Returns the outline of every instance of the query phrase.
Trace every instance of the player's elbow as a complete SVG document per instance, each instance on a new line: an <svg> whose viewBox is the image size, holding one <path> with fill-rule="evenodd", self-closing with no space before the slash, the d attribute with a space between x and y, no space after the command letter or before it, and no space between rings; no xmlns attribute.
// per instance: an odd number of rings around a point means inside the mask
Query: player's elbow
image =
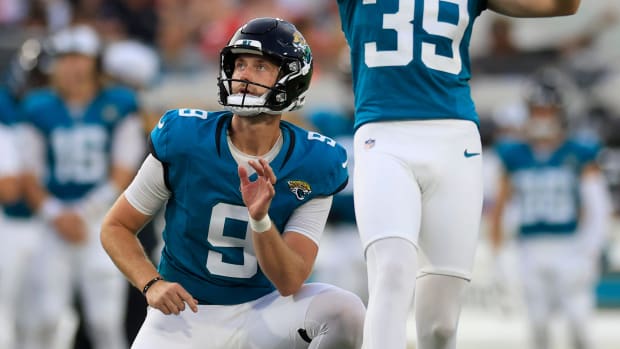
<svg viewBox="0 0 620 349"><path fill-rule="evenodd" d="M286 277L280 278L280 280L272 281L274 285L280 294L285 297L290 296L296 294L300 290L304 283L306 279L296 276L289 275Z"/></svg>
<svg viewBox="0 0 620 349"><path fill-rule="evenodd" d="M106 216L102 224L101 223L99 238L100 238L100 242L105 251L108 252L109 248L111 244L112 237L111 233L110 233L112 229L112 225L108 217Z"/></svg>
<svg viewBox="0 0 620 349"><path fill-rule="evenodd" d="M104 218L100 228L100 232L99 236L101 245L108 254L110 254L110 252L116 244L117 238L119 236L119 232L124 232L129 230L121 224L109 211Z"/></svg>

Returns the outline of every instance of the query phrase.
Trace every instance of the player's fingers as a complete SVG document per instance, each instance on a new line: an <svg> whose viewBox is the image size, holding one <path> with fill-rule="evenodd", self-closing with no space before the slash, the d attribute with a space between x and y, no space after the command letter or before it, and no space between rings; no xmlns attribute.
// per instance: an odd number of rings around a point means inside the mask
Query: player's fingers
<svg viewBox="0 0 620 349"><path fill-rule="evenodd" d="M160 310L163 314L167 315L171 314L171 312L169 308L164 304L159 304L161 305L153 305L153 307Z"/></svg>
<svg viewBox="0 0 620 349"><path fill-rule="evenodd" d="M177 293L173 295L173 301L179 312L181 312L185 310L185 303L181 296Z"/></svg>
<svg viewBox="0 0 620 349"><path fill-rule="evenodd" d="M248 172L247 171L243 166L238 166L238 174L241 182L241 186L245 186L245 185L249 184Z"/></svg>
<svg viewBox="0 0 620 349"><path fill-rule="evenodd" d="M169 309L170 313L177 315L181 312L180 311L178 307L175 303L175 302L169 299L165 301L165 306Z"/></svg>
<svg viewBox="0 0 620 349"><path fill-rule="evenodd" d="M267 161L263 159L259 159L260 164L263 166L264 170L265 176L271 183L271 184L275 184L276 182L276 177L273 171L273 170Z"/></svg>
<svg viewBox="0 0 620 349"><path fill-rule="evenodd" d="M256 172L258 176L264 176L264 170L261 164L260 163L253 160L250 160L248 163Z"/></svg>
<svg viewBox="0 0 620 349"><path fill-rule="evenodd" d="M179 297L189 306L191 310L195 313L199 310L197 306L198 304L197 300L192 297L186 290L182 289L179 293Z"/></svg>

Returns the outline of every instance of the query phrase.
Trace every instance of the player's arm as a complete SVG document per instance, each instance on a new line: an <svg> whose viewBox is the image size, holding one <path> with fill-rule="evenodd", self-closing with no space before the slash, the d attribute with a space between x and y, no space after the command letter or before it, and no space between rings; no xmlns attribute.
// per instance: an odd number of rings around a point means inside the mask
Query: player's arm
<svg viewBox="0 0 620 349"><path fill-rule="evenodd" d="M501 14L514 17L546 17L571 15L576 13L580 4L580 0L488 0L487 7L492 10Z"/></svg>
<svg viewBox="0 0 620 349"><path fill-rule="evenodd" d="M493 251L498 252L500 249L503 242L503 220L505 209L512 195L512 187L509 175L504 171L500 178L494 203L489 215L489 228L490 226L489 235L490 243Z"/></svg>
<svg viewBox="0 0 620 349"><path fill-rule="evenodd" d="M295 294L311 274L318 251L318 241L327 219L332 202L332 196L327 197L315 198L295 210L286 225L284 234L280 237L277 231L269 235L256 237L255 248L261 267L266 274L265 268L269 269L269 277L276 286L282 295ZM281 250L275 254L273 250L273 246L280 246Z"/></svg>
<svg viewBox="0 0 620 349"><path fill-rule="evenodd" d="M608 233L609 229L612 212L611 198L606 180L598 165L592 163L585 166L581 176L580 187L580 192L582 204L582 209L579 227L579 233L583 240L582 245L587 254L593 258L598 258Z"/></svg>
<svg viewBox="0 0 620 349"><path fill-rule="evenodd" d="M153 156L149 155L138 172L134 180L109 210L102 224L100 236L102 245L112 260L129 281L133 285L145 294L148 304L166 314L172 313L177 314L185 309L186 302L195 313L197 310L197 303L193 298L180 284L168 282L164 280L152 281L161 276L146 254L142 245L137 236L144 225L148 223L170 196L170 191L165 187L163 165ZM145 293L145 285L149 286Z"/></svg>
<svg viewBox="0 0 620 349"><path fill-rule="evenodd" d="M19 166L18 151L14 141L13 129L4 125L0 124L0 204L12 203L18 200L21 194L21 185L19 179Z"/></svg>
<svg viewBox="0 0 620 349"><path fill-rule="evenodd" d="M18 176L10 175L0 175L0 204L9 204L14 202L18 200L20 195L20 182Z"/></svg>
<svg viewBox="0 0 620 349"><path fill-rule="evenodd" d="M273 185L277 181L268 163L261 159L258 163L251 160L250 164L256 171L259 177L253 182L249 181L247 170L239 165L239 176L241 180L241 191L250 216L250 226L253 231L253 237L254 249L261 269L283 296L291 295L297 292L310 275L318 250L318 245L307 236L293 231L287 231L282 236L271 222L267 213L272 199L275 194ZM328 202L327 213L332 202ZM327 214L323 217L326 221Z"/></svg>

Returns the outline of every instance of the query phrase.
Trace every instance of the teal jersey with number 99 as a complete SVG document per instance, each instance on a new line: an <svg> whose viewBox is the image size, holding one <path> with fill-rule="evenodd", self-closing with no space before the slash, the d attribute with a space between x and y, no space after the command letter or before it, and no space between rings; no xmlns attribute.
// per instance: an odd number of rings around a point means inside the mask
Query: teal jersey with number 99
<svg viewBox="0 0 620 349"><path fill-rule="evenodd" d="M465 119L478 123L478 117L470 93L468 82L470 78L469 56L468 49L474 21L486 7L486 1L482 0L338 0L343 31L350 46L356 114L356 129L364 123L391 120L446 119Z"/></svg>

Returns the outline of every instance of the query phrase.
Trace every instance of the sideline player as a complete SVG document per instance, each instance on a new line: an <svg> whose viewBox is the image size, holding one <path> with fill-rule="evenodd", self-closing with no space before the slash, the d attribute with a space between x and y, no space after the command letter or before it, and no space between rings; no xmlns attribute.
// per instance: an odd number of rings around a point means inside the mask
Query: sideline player
<svg viewBox="0 0 620 349"><path fill-rule="evenodd" d="M49 40L53 56L50 68L50 87L31 91L23 99L24 130L29 146L24 149L26 166L24 185L27 200L32 208L47 223L36 259L35 289L41 290L31 302L37 304L38 314L26 324L30 348L47 348L58 332L60 316L71 305L76 288L84 310L85 321L94 349L123 349L127 347L124 326L127 284L106 255L99 242L98 235L101 222L107 210L133 177L146 153L142 128L135 96L131 90L101 85L100 59L101 45L97 33L90 27L81 25L67 28L53 35Z"/></svg>
<svg viewBox="0 0 620 349"><path fill-rule="evenodd" d="M596 161L600 146L573 140L567 133L567 123L564 106L567 102L562 94L558 71L546 69L535 75L526 97L530 116L525 124L523 141L511 140L501 142L495 147L503 165L504 173L500 182L491 219L491 241L495 251L501 248L503 240L502 224L506 206L512 199L516 203L518 213L517 240L522 282L533 338L533 348L542 349L551 347L549 326L556 310L560 310L568 321L572 347L576 349L593 349L590 321L595 304L594 290L598 272L598 264L609 228L611 215L611 204L606 181Z"/></svg>

